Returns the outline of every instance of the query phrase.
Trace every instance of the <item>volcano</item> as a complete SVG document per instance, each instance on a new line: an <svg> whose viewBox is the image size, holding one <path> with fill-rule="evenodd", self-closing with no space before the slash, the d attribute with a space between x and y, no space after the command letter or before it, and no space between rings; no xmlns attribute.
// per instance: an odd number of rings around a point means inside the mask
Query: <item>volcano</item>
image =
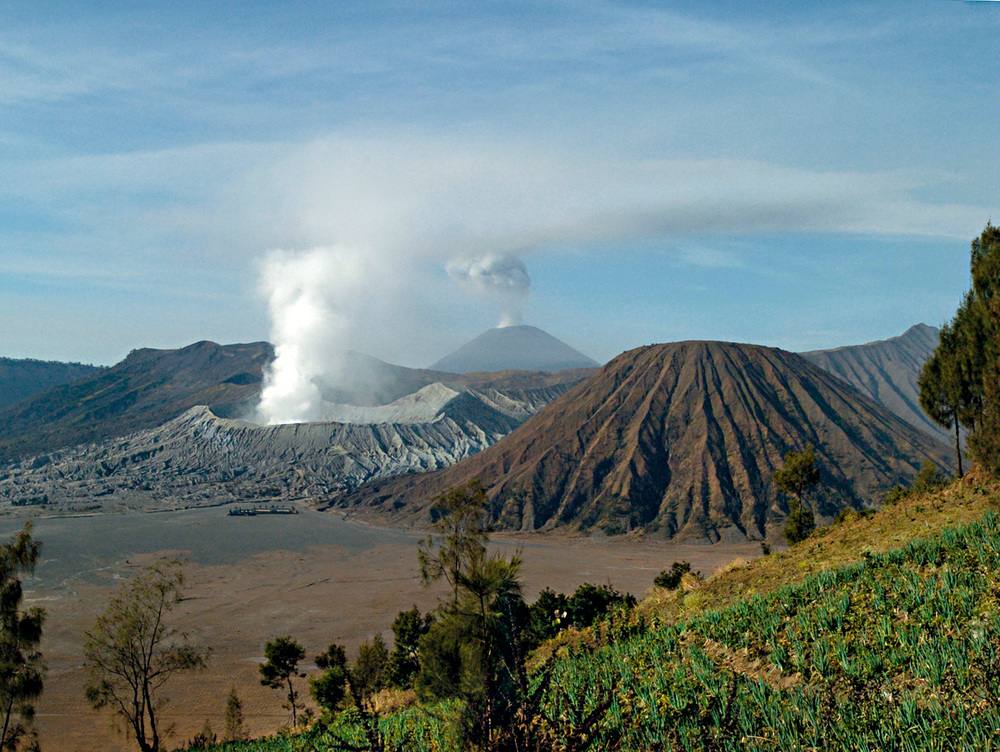
<svg viewBox="0 0 1000 752"><path fill-rule="evenodd" d="M402 477L364 486L335 500L338 507L372 508L403 523L425 525L433 499L446 489L477 479L484 484L491 500L491 514L497 527L523 531L559 529L613 533L641 530L668 538L727 539L778 537L786 509L770 479L786 452L813 445L823 480L809 501L820 517L830 517L843 508L875 505L890 486L910 481L925 459L951 470L952 457L947 446L914 427L850 385L795 354L767 347L719 342L692 341L644 347L624 353L545 408L492 447L443 471Z"/></svg>
<svg viewBox="0 0 1000 752"><path fill-rule="evenodd" d="M845 380L913 425L926 431L943 441L953 441L950 433L931 421L920 406L917 380L925 362L931 357L939 342L939 330L925 324L916 324L899 336L860 345L799 353L807 360Z"/></svg>
<svg viewBox="0 0 1000 752"><path fill-rule="evenodd" d="M431 370L462 374L473 372L492 372L510 370L545 371L550 372L571 369L598 367L598 363L551 335L536 327L521 325L488 330L474 339L430 366Z"/></svg>

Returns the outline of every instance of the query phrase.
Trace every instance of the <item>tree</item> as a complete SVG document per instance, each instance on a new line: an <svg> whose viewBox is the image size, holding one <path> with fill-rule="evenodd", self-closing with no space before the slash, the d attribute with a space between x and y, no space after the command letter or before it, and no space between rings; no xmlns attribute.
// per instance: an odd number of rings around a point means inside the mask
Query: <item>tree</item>
<svg viewBox="0 0 1000 752"><path fill-rule="evenodd" d="M996 476L1000 476L1000 361L991 367L984 378L984 408L979 429L970 439L970 444L975 456L988 471Z"/></svg>
<svg viewBox="0 0 1000 752"><path fill-rule="evenodd" d="M242 703L236 691L235 685L232 685L227 701L224 718L225 727L223 741L241 741L245 739L247 735L244 725L244 716Z"/></svg>
<svg viewBox="0 0 1000 752"><path fill-rule="evenodd" d="M792 497L789 501L789 511L783 529L783 533L788 543L793 544L806 539L815 530L815 519L813 513L799 499Z"/></svg>
<svg viewBox="0 0 1000 752"><path fill-rule="evenodd" d="M419 696L426 698L454 697L462 694L462 688L481 686L478 658L471 656L469 626L458 610L463 578L477 562L485 558L489 532L486 511L488 500L482 484L474 480L465 485L449 489L437 497L431 508L433 534L420 541L418 551L421 579L425 586L444 578L450 588L449 600L441 605L440 616L430 630L420 640L420 669L414 681Z"/></svg>
<svg viewBox="0 0 1000 752"><path fill-rule="evenodd" d="M943 327L938 347L923 368L919 383L921 404L931 419L944 427L955 429L960 475L961 463L959 426L967 429L971 453L980 463L996 472L1000 471L1000 331L1000 229L988 223L981 235L972 241L970 260L972 287L965 295L953 320Z"/></svg>
<svg viewBox="0 0 1000 752"><path fill-rule="evenodd" d="M569 625L569 598L564 594L555 592L549 588L544 588L529 608L529 620L532 646L536 645L555 636Z"/></svg>
<svg viewBox="0 0 1000 752"><path fill-rule="evenodd" d="M469 730L472 741L483 742L488 746L505 720L510 720L514 690L513 681L517 675L514 655L510 649L520 627L518 613L524 606L521 595L520 570L522 561L518 553L508 558L500 553L487 556L484 550L474 554L457 578L459 596L449 616L464 626L466 675L474 680L468 683L463 693L469 710Z"/></svg>
<svg viewBox="0 0 1000 752"><path fill-rule="evenodd" d="M429 629L433 621L432 614L421 615L419 610L415 605L409 610L399 612L391 626L394 636L394 647L389 659L388 673L390 682L394 685L405 689L413 687L414 677L419 669L419 640Z"/></svg>
<svg viewBox="0 0 1000 752"><path fill-rule="evenodd" d="M14 752L26 738L33 736L32 722L34 714L34 702L42 693L44 668L39 648L45 611L36 607L24 610L21 575L33 573L40 551L40 543L31 537L31 521L25 524L22 531L0 546L0 725L0 752Z"/></svg>
<svg viewBox="0 0 1000 752"><path fill-rule="evenodd" d="M146 567L114 593L92 629L85 633L84 655L88 677L85 690L87 698L95 709L109 707L123 719L143 752L159 752L163 741L157 715L164 702L160 691L175 674L203 668L209 652L190 645L186 634L168 624L168 614L179 601L184 578L179 561L169 559Z"/></svg>
<svg viewBox="0 0 1000 752"><path fill-rule="evenodd" d="M342 645L331 643L327 650L315 657L315 664L324 672L317 677L310 677L309 682L311 695L318 705L332 715L346 696L346 690L349 679L348 673L346 651Z"/></svg>
<svg viewBox="0 0 1000 752"><path fill-rule="evenodd" d="M618 592L610 584L598 585L584 583L577 588L568 600L567 607L570 623L575 627L584 628L592 625L600 618L604 617L617 607L624 607L629 608L636 605L636 600L631 594Z"/></svg>
<svg viewBox="0 0 1000 752"><path fill-rule="evenodd" d="M961 423L960 417L967 408L969 401L967 385L962 376L957 352L960 341L950 326L946 325L940 331L939 344L932 356L926 361L918 378L919 399L922 407L928 416L936 423L944 428L953 429L955 433L955 446L959 477L963 474L960 427Z"/></svg>
<svg viewBox="0 0 1000 752"><path fill-rule="evenodd" d="M309 682L311 695L318 705L328 713L333 714L346 696L346 689L348 677L345 666L329 666L318 676L310 677Z"/></svg>
<svg viewBox="0 0 1000 752"><path fill-rule="evenodd" d="M427 584L443 579L450 585L450 595L430 629L420 640L420 669L414 682L421 697L462 697L465 701L465 721L470 743L489 746L496 732L511 716L517 679L523 668L523 652L520 648L520 632L528 625L529 615L520 593L520 556L488 555L486 546L489 536L488 497L481 483L473 481L463 486L450 489L437 498L431 512L435 534L420 542L418 553L422 580Z"/></svg>
<svg viewBox="0 0 1000 752"><path fill-rule="evenodd" d="M366 700L376 692L383 688L388 677L389 652L380 634L376 634L371 641L366 642L361 645L351 673L351 684L352 692L357 692L362 700Z"/></svg>
<svg viewBox="0 0 1000 752"><path fill-rule="evenodd" d="M315 661L318 668L325 669L337 667L340 668L346 668L347 664L346 650L343 646L335 643L331 643L326 651L316 656Z"/></svg>
<svg viewBox="0 0 1000 752"><path fill-rule="evenodd" d="M305 650L289 636L284 636L265 643L265 662L259 667L262 685L278 690L287 690L287 701L282 707L292 710L292 727L297 726L297 711L302 705L299 701L299 695L292 682L293 677L305 677L298 673L298 663L305 658Z"/></svg>
<svg viewBox="0 0 1000 752"><path fill-rule="evenodd" d="M187 750L202 750L207 747L214 746L217 740L217 736L212 729L210 721L206 719L201 730L192 737L187 746Z"/></svg>
<svg viewBox="0 0 1000 752"><path fill-rule="evenodd" d="M691 568L690 563L686 561L680 562L674 561L670 570L663 570L654 580L654 585L670 590L675 590L680 587L684 574L689 573Z"/></svg>
<svg viewBox="0 0 1000 752"><path fill-rule="evenodd" d="M420 542L418 552L422 583L426 585L444 578L452 588L452 603L457 603L460 577L467 572L470 562L476 557L481 557L485 552L489 534L487 511L488 501L485 490L479 481L472 481L464 486L448 489L437 498L431 508L433 534Z"/></svg>
<svg viewBox="0 0 1000 752"><path fill-rule="evenodd" d="M970 449L978 461L993 474L1000 474L1000 229L988 224L981 236L972 243L971 264L973 291L980 302L982 310L980 339L982 404L977 430L969 437Z"/></svg>
<svg viewBox="0 0 1000 752"><path fill-rule="evenodd" d="M813 514L806 504L805 495L807 491L818 483L820 476L815 464L815 456L812 444L808 444L805 450L801 452L788 451L784 457L784 467L775 471L772 478L776 488L779 492L789 497L789 511L783 531L787 541L791 544L804 540L816 526Z"/></svg>
<svg viewBox="0 0 1000 752"><path fill-rule="evenodd" d="M926 460L922 465L920 470L914 479L909 490L914 493L925 493L937 490L944 486L948 478L932 461Z"/></svg>

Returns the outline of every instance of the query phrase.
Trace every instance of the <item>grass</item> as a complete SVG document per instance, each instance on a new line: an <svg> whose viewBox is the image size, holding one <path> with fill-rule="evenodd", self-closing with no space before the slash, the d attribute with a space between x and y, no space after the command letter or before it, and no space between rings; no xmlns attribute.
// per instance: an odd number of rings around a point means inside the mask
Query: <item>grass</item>
<svg viewBox="0 0 1000 752"><path fill-rule="evenodd" d="M714 608L726 606L743 597L771 592L782 586L802 582L808 577L831 568L857 563L866 557L899 548L917 540L935 536L947 529L979 519L988 511L1000 509L1000 484L975 471L935 492L907 497L869 517L854 514L839 524L818 530L806 540L787 549L724 569L703 583L677 591L657 590L639 605L639 613L649 616L656 614L669 620L678 620Z"/></svg>

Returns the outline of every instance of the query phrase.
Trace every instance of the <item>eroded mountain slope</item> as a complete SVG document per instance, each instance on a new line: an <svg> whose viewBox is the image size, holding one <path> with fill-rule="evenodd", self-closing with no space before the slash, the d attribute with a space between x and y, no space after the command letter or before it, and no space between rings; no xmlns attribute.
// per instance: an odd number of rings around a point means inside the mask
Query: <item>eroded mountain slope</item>
<svg viewBox="0 0 1000 752"><path fill-rule="evenodd" d="M508 529L543 530L559 527L616 532L638 529L687 538L756 537L777 533L784 511L770 479L786 451L813 443L824 478L814 501L822 514L833 514L843 507L871 505L893 484L909 481L926 458L950 469L951 457L947 447L893 414L841 380L792 353L765 347L717 342L686 342L640 348L623 354L491 448L446 470L376 483L338 498L337 506L374 508L401 521L421 524L434 497L444 489L478 478L487 486L497 524Z"/></svg>
<svg viewBox="0 0 1000 752"><path fill-rule="evenodd" d="M920 406L917 379L926 360L932 355L938 344L939 329L918 323L899 336L860 345L799 353L807 360L843 379L911 424L928 432L946 442L952 442L954 437L929 419Z"/></svg>

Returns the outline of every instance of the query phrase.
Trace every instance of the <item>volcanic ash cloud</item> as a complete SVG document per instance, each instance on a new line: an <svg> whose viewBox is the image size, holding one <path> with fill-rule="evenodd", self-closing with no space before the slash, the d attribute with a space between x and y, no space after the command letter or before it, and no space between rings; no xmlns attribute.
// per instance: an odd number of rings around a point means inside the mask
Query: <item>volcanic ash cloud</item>
<svg viewBox="0 0 1000 752"><path fill-rule="evenodd" d="M502 309L501 327L512 326L521 323L521 303L530 293L531 280L524 262L516 255L505 253L501 254L488 254L477 257L461 257L450 260L446 266L446 273L472 292L499 303Z"/></svg>

